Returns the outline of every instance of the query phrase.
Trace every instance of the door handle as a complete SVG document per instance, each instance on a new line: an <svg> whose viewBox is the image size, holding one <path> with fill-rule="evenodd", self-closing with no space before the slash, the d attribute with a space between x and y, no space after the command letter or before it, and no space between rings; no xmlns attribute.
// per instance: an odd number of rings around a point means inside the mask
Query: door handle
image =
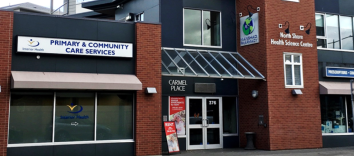
<svg viewBox="0 0 354 156"><path fill-rule="evenodd" d="M209 119L205 119L207 122L207 126L205 127L209 127Z"/></svg>

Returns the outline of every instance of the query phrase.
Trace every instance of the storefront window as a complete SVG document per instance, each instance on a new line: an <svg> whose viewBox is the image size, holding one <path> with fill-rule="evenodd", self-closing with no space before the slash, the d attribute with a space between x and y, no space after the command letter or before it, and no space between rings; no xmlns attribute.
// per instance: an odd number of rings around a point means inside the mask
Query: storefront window
<svg viewBox="0 0 354 156"><path fill-rule="evenodd" d="M353 26L352 19L351 17L341 16L340 17L340 28L342 43L342 49L349 50L353 50Z"/></svg>
<svg viewBox="0 0 354 156"><path fill-rule="evenodd" d="M90 141L94 140L94 122L95 118L94 113L95 97L95 93L62 93L58 92L56 98L56 102L55 125L55 142L74 141Z"/></svg>
<svg viewBox="0 0 354 156"><path fill-rule="evenodd" d="M13 93L11 96L9 130L8 144L29 143L35 143L50 142L52 141L53 109L53 94L49 93Z"/></svg>
<svg viewBox="0 0 354 156"><path fill-rule="evenodd" d="M133 94L96 93L94 92L69 92L31 93L13 92L11 96L9 128L9 144L34 143L46 143L84 141L110 140L133 139ZM97 110L95 113L95 104L97 100ZM54 137L53 134L53 126L54 128ZM53 110L55 110L54 114L53 116Z"/></svg>
<svg viewBox="0 0 354 156"><path fill-rule="evenodd" d="M97 140L108 140L129 139L133 139L133 95L126 95L110 93L102 93L98 94L97 111Z"/></svg>
<svg viewBox="0 0 354 156"><path fill-rule="evenodd" d="M347 131L347 112L350 112L352 115L351 110L346 109L347 107L346 97L345 96L333 95L323 95L325 96L321 96L321 121L322 119L321 125L322 133L346 133ZM353 129L349 129L350 132Z"/></svg>
<svg viewBox="0 0 354 156"><path fill-rule="evenodd" d="M237 119L236 101L236 97L223 97L223 133L226 134L237 134Z"/></svg>

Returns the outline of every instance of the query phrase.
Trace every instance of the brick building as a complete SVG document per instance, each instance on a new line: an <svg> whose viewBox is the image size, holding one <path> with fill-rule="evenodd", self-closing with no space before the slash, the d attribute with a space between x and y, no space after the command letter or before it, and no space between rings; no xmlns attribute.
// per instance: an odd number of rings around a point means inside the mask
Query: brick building
<svg viewBox="0 0 354 156"><path fill-rule="evenodd" d="M352 65L351 54L353 50L353 11L349 9L354 3L334 0L323 2L323 0L222 0L111 0L82 3L82 7L93 11L63 17L4 11L0 11L1 79L0 103L3 107L1 115L1 154L10 156L25 155L121 155L161 155L177 149L171 142L178 140L180 150L227 148L246 147L246 132L254 132L256 149L270 150L316 148L353 145L351 139L353 129L352 108L350 102L348 77L343 71L350 73ZM174 121L177 129L177 138L165 137L164 121Z"/></svg>

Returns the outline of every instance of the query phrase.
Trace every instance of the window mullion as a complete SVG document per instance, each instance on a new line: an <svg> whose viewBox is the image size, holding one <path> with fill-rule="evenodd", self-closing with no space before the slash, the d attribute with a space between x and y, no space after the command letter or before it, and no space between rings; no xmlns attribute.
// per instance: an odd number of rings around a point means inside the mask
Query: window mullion
<svg viewBox="0 0 354 156"><path fill-rule="evenodd" d="M348 128L349 130L348 123L348 117L347 104L347 98L346 97L344 98L345 102L345 111L346 115L345 113L346 117L345 120L346 118L346 128L347 132L345 133L349 133Z"/></svg>
<svg viewBox="0 0 354 156"><path fill-rule="evenodd" d="M95 112L93 113L95 113L94 117L95 115L94 126L94 141L96 141L97 137L97 100L98 96L97 98L97 92L95 92L95 104L94 108Z"/></svg>
<svg viewBox="0 0 354 156"><path fill-rule="evenodd" d="M292 68L292 85L295 86L295 70L294 72L295 68L294 57L294 55L291 55L292 65L291 64Z"/></svg>
<svg viewBox="0 0 354 156"><path fill-rule="evenodd" d="M204 16L203 12L205 11L201 10L201 41L202 41L201 45L204 45L204 31L203 33L204 30L203 25L203 21L204 17L202 16Z"/></svg>
<svg viewBox="0 0 354 156"><path fill-rule="evenodd" d="M54 92L53 108L53 119L52 134L52 141L54 144L55 140L55 120L56 106L56 92Z"/></svg>
<svg viewBox="0 0 354 156"><path fill-rule="evenodd" d="M339 44L340 42L339 46L340 45L339 49L343 49L342 46L342 33L341 35L342 31L341 33L341 27L340 20L341 16L337 15L338 17L338 21L336 22L338 22L339 36Z"/></svg>

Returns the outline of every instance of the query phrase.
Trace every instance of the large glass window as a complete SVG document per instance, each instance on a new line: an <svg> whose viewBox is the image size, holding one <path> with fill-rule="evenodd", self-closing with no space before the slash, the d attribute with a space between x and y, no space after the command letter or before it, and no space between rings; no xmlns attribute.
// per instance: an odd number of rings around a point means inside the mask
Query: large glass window
<svg viewBox="0 0 354 156"><path fill-rule="evenodd" d="M342 133L353 132L353 124L352 113L353 115L351 108L350 96L328 95L322 95L320 99L321 99L321 125L322 133Z"/></svg>
<svg viewBox="0 0 354 156"><path fill-rule="evenodd" d="M223 133L226 134L237 134L237 118L236 101L236 97L223 97Z"/></svg>
<svg viewBox="0 0 354 156"><path fill-rule="evenodd" d="M95 117L94 115L95 97L95 93L57 93L56 98L55 126L55 142L72 141L90 141L94 140L94 121Z"/></svg>
<svg viewBox="0 0 354 156"><path fill-rule="evenodd" d="M133 139L133 94L122 94L106 93L84 92L30 93L14 92L11 96L9 128L9 137L8 144L35 143L49 143L62 142L85 141L110 140Z"/></svg>
<svg viewBox="0 0 354 156"><path fill-rule="evenodd" d="M316 35L319 36L325 36L324 21L323 15L317 14L315 15L316 21Z"/></svg>
<svg viewBox="0 0 354 156"><path fill-rule="evenodd" d="M97 140L108 140L129 139L133 139L133 103L133 99L132 95L126 95L110 93L102 93L98 95L97 112Z"/></svg>
<svg viewBox="0 0 354 156"><path fill-rule="evenodd" d="M338 49L350 50L354 50L353 30L353 26L354 22L353 17L328 14L321 14L319 13L315 15L316 21L317 48L321 48Z"/></svg>
<svg viewBox="0 0 354 156"><path fill-rule="evenodd" d="M11 96L10 113L9 136L8 140L9 144L28 143L37 143L50 142L52 141L53 111L53 94L49 93L13 93Z"/></svg>
<svg viewBox="0 0 354 156"><path fill-rule="evenodd" d="M340 49L340 39L339 28L338 19L338 15L327 15L326 18L327 37L327 47L329 48L336 49Z"/></svg>
<svg viewBox="0 0 354 156"><path fill-rule="evenodd" d="M353 26L352 19L351 17L341 16L340 17L340 29L342 41L342 49L351 50L353 50Z"/></svg>
<svg viewBox="0 0 354 156"><path fill-rule="evenodd" d="M220 16L220 12L211 11L199 10L188 9L184 9L184 44L190 45L211 46L221 46L221 29Z"/></svg>
<svg viewBox="0 0 354 156"><path fill-rule="evenodd" d="M303 87L303 83L302 68L302 55L297 53L285 53L284 55L284 59L285 77L285 86L290 88L293 87L297 88L299 87Z"/></svg>

